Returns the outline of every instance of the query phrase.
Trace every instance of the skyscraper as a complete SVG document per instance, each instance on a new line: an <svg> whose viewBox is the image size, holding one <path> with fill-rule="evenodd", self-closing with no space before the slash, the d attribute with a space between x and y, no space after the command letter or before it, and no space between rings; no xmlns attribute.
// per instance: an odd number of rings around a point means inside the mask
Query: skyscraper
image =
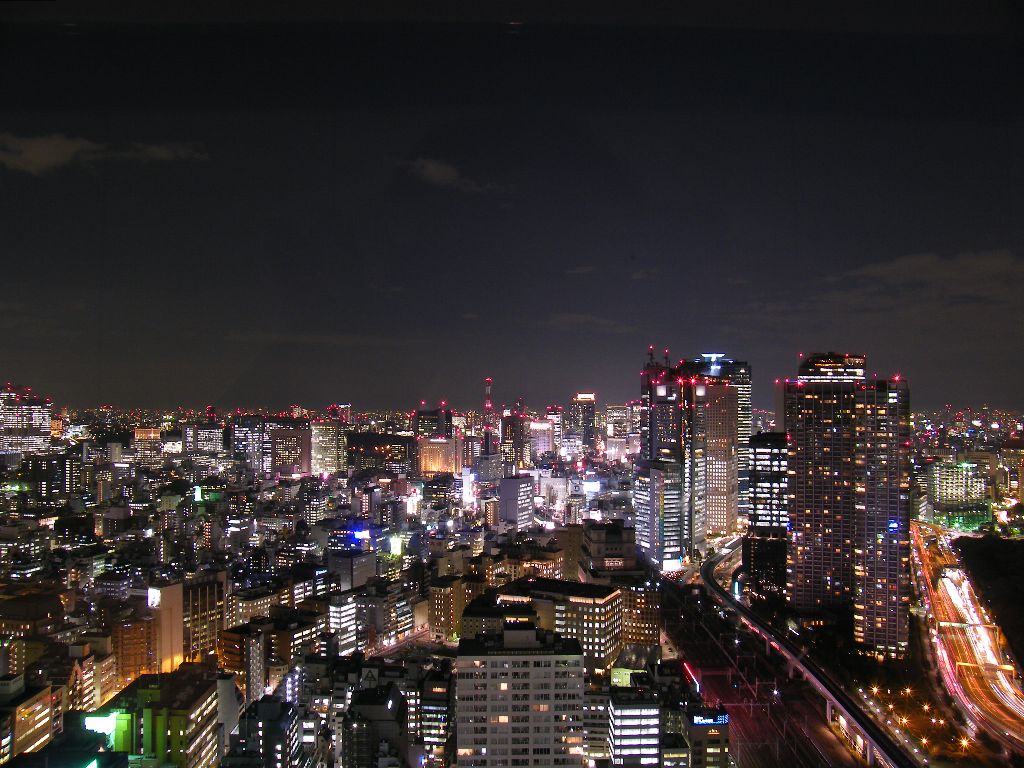
<svg viewBox="0 0 1024 768"><path fill-rule="evenodd" d="M561 449L563 433L563 407L556 405L549 405L546 409L545 417L552 425L552 434L553 450L557 452Z"/></svg>
<svg viewBox="0 0 1024 768"><path fill-rule="evenodd" d="M854 557L854 639L863 652L883 658L900 658L906 654L908 646L910 587L909 581L910 441L909 391L905 382L896 377L892 380L871 382L858 391L857 405L856 471L857 477L855 502L856 518Z"/></svg>
<svg viewBox="0 0 1024 768"><path fill-rule="evenodd" d="M638 462L635 473L633 497L636 543L651 564L666 571L680 570L682 559L687 555L684 546L689 534L688 519L684 514L682 466L679 462L654 460Z"/></svg>
<svg viewBox="0 0 1024 768"><path fill-rule="evenodd" d="M338 418L326 418L311 422L311 469L314 474L331 474L339 472L344 472L347 468L347 459L346 424Z"/></svg>
<svg viewBox="0 0 1024 768"><path fill-rule="evenodd" d="M707 407L698 407L698 398L706 398L704 380L697 377L692 364L671 365L666 351L664 363L656 362L651 348L648 361L642 372L640 405L640 459L637 463L634 505L637 509L637 543L652 563L663 570L676 570L681 567L682 559L704 549L706 526L705 503L705 448ZM644 502L645 483L649 483L652 495L650 505ZM645 523L640 517L650 515Z"/></svg>
<svg viewBox="0 0 1024 768"><path fill-rule="evenodd" d="M748 576L748 585L756 594L780 596L785 592L788 513L787 441L785 432L772 432L753 435L749 440L750 456L749 490L750 506L748 531L743 543L743 564Z"/></svg>
<svg viewBox="0 0 1024 768"><path fill-rule="evenodd" d="M713 534L727 534L735 531L739 506L737 427L738 413L738 388L725 381L708 377L704 382L697 385L697 408L703 408L704 450L704 498L707 532Z"/></svg>
<svg viewBox="0 0 1024 768"><path fill-rule="evenodd" d="M625 438L630 430L629 406L625 404L618 405L612 404L606 405L606 433L607 437L616 438Z"/></svg>
<svg viewBox="0 0 1024 768"><path fill-rule="evenodd" d="M254 415L238 415L232 420L231 431L231 446L232 454L243 459L255 470L262 471L263 465L262 457L264 437L263 433L264 427L262 417Z"/></svg>
<svg viewBox="0 0 1024 768"><path fill-rule="evenodd" d="M856 423L856 393L864 381L865 357L827 354L810 356L801 363L797 378L785 383L785 425L789 435L788 460L791 535L788 554L787 599L798 612L806 613L849 603L852 591L855 526L854 513Z"/></svg>
<svg viewBox="0 0 1024 768"><path fill-rule="evenodd" d="M413 420L413 431L417 438L451 438L453 434L452 410L446 407L447 403L443 402L437 409L427 409L423 407L415 412Z"/></svg>
<svg viewBox="0 0 1024 768"><path fill-rule="evenodd" d="M577 393L570 404L566 417L565 432L571 432L579 437L583 446L584 450L594 450L596 443L596 395L592 393Z"/></svg>
<svg viewBox="0 0 1024 768"><path fill-rule="evenodd" d="M698 366L698 373L726 381L737 389L737 418L736 423L737 461L737 472L739 488L739 511L747 514L749 507L748 493L749 455L749 439L753 433L752 414L752 371L749 363L728 358L723 353L706 353L695 361Z"/></svg>
<svg viewBox="0 0 1024 768"><path fill-rule="evenodd" d="M523 400L520 396L511 408L504 412L501 419L501 431L500 452L503 463L514 465L517 470L530 466L530 437L529 420Z"/></svg>
<svg viewBox="0 0 1024 768"><path fill-rule="evenodd" d="M529 420L530 445L531 453L535 458L555 451L554 443L552 435L553 429L552 423L546 419L541 420Z"/></svg>
<svg viewBox="0 0 1024 768"><path fill-rule="evenodd" d="M788 461L790 538L788 552L787 599L801 613L853 606L855 642L863 653L896 659L906 653L909 615L909 405L907 385L897 377L888 381L865 382L863 355L816 354L804 360L796 380L785 382L785 416L789 438Z"/></svg>

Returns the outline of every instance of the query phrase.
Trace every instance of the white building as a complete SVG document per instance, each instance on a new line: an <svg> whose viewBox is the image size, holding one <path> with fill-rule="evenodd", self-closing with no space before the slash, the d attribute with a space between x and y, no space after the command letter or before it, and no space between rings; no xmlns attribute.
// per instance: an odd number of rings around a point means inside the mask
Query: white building
<svg viewBox="0 0 1024 768"><path fill-rule="evenodd" d="M456 755L459 768L494 765L551 766L584 766L583 731L584 671L582 649L577 641L526 625L518 628L506 627L501 635L481 635L473 639L463 638L459 645L456 688L457 748Z"/></svg>
<svg viewBox="0 0 1024 768"><path fill-rule="evenodd" d="M613 765L631 766L658 765L660 761L660 705L656 692L647 689L615 687L611 689L608 707L608 749Z"/></svg>

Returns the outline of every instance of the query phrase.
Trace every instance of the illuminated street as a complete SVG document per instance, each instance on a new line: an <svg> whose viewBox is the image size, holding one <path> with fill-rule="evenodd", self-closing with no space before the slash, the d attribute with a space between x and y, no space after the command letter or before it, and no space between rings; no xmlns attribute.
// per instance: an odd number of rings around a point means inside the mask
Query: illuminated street
<svg viewBox="0 0 1024 768"><path fill-rule="evenodd" d="M955 556L944 539L942 529L922 522L912 525L915 566L919 568L920 578L936 660L946 687L977 730L984 730L1009 750L1024 751L1024 697L1012 682L1013 668L1004 664L997 633Z"/></svg>

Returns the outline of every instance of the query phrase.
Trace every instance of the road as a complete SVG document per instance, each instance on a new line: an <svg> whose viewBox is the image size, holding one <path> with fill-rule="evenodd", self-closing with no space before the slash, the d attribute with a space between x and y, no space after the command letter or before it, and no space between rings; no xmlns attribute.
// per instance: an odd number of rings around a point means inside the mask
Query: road
<svg viewBox="0 0 1024 768"><path fill-rule="evenodd" d="M916 521L911 527L915 566L919 568L918 578L924 599L935 658L946 688L977 729L986 731L1008 750L1024 753L1024 697L1013 681L1013 667L1005 663L1001 649L997 629L991 624L955 554L951 549L941 528Z"/></svg>
<svg viewBox="0 0 1024 768"><path fill-rule="evenodd" d="M815 685L849 714L859 728L877 747L881 760L894 768L917 768L919 762L894 741L891 736L880 727L870 714L827 673L785 637L778 633L757 615L736 599L716 580L714 573L716 566L731 555L738 544L738 538L719 554L708 559L701 568L701 576L710 595L720 604L736 612L748 626L777 646L790 662L796 665L806 677L813 679Z"/></svg>

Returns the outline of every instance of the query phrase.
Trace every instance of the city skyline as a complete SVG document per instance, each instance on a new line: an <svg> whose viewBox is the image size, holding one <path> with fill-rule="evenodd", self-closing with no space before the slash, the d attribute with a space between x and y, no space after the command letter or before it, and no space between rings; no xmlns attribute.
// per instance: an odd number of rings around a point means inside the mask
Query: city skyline
<svg viewBox="0 0 1024 768"><path fill-rule="evenodd" d="M168 3L0 2L0 287L0 768L636 768L927 768L944 765L1024 768L1024 618L1020 591L1024 541L1024 360L1016 342L1024 260L1024 28L1007 0L955 0L948 8L814 2L594 3L332 0Z"/></svg>

